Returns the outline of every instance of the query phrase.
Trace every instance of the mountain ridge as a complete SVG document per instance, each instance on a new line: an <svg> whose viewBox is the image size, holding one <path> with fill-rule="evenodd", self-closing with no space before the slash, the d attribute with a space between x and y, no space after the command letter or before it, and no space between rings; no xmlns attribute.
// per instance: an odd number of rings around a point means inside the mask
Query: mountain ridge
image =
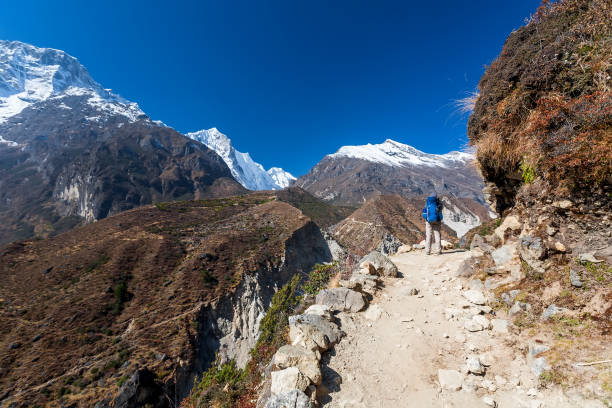
<svg viewBox="0 0 612 408"><path fill-rule="evenodd" d="M275 190L287 187L296 179L292 174L278 167L273 167L266 171L263 166L252 159L249 153L243 153L235 149L229 137L221 132L215 127L187 133L185 135L204 144L219 154L231 170L233 176L246 188L253 190Z"/></svg>

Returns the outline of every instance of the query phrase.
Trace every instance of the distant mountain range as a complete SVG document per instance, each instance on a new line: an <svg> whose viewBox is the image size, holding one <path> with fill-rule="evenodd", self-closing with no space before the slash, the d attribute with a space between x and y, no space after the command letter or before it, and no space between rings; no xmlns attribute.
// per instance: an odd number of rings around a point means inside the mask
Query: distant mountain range
<svg viewBox="0 0 612 408"><path fill-rule="evenodd" d="M304 189L318 197L331 202L346 205L361 205L370 198L380 195L397 194L404 197L411 197L425 195L435 191L441 195L448 195L459 198L469 198L484 204L482 192L483 182L472 163L474 159L472 154L461 152L451 152L443 155L429 154L420 151L411 146L388 139L380 144L342 147L335 153L326 156L305 175L297 179L295 185Z"/></svg>
<svg viewBox="0 0 612 408"><path fill-rule="evenodd" d="M284 188L289 186L296 178L291 174L278 167L273 167L266 172L262 165L252 160L249 153L243 153L236 150L233 146L230 139L224 134L218 131L216 127L207 130L203 130L185 134L189 137L204 144L221 156L230 169L234 178L238 181L245 187L251 190L275 190Z"/></svg>

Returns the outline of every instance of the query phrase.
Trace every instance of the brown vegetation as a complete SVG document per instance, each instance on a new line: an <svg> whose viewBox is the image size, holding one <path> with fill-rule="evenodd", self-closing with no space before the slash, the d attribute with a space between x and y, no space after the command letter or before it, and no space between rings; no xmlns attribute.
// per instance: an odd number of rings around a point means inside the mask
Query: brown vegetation
<svg viewBox="0 0 612 408"><path fill-rule="evenodd" d="M540 179L560 193L590 191L592 187L609 185L612 180L612 24L612 4L607 0L564 0L552 3L545 1L529 23L511 34L505 44L500 55L489 67L479 83L480 94L469 122L468 131L471 143L477 147L477 157L485 180L495 183L498 188L498 207L501 211L511 206L517 189L524 183Z"/></svg>

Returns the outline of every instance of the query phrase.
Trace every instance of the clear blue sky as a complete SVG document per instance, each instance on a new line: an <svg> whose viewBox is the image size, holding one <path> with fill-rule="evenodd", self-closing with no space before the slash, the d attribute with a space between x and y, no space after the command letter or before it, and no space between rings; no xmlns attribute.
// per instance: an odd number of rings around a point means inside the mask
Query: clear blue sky
<svg viewBox="0 0 612 408"><path fill-rule="evenodd" d="M453 113L452 101L474 90L485 68L499 53L508 33L524 24L524 19L538 7L539 0L492 1L488 0L438 1L283 0L277 1L158 1L152 0L80 1L23 0L3 3L0 18L0 39L25 41L37 46L61 49L78 58L98 83L137 103L152 119L159 119L183 133L215 126L228 135L240 151L247 151L267 168L279 165L297 176L305 173L326 154L335 152L341 145L375 143L390 138L432 153L444 153L466 145L466 118Z"/></svg>

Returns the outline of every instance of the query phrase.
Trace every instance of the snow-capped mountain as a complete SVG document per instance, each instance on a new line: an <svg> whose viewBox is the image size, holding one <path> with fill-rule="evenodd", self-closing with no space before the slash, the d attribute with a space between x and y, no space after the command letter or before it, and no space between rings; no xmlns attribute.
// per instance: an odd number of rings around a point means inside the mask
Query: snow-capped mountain
<svg viewBox="0 0 612 408"><path fill-rule="evenodd" d="M102 219L112 214L155 202L181 199L218 197L242 193L246 191L232 176L230 170L221 157L212 150L156 121L152 121L134 104L109 91L93 80L78 60L62 51L36 47L19 42L0 41L0 245L14 240L59 233L81 223Z"/></svg>
<svg viewBox="0 0 612 408"><path fill-rule="evenodd" d="M463 152L452 152L442 155L425 153L411 146L388 139L382 143L342 147L336 152L326 156L305 175L300 177L294 184L322 199L340 204L360 205L373 196L388 194L398 194L408 198L436 191L440 194L444 194L462 198L470 198L480 202L485 202L482 193L483 182L472 163L474 158L472 154Z"/></svg>
<svg viewBox="0 0 612 408"><path fill-rule="evenodd" d="M449 168L464 164L474 159L473 155L468 153L455 151L442 155L431 154L425 153L411 146L388 139L380 144L371 144L356 146L343 146L335 153L328 156L333 158L346 157L360 159L396 167L401 167L409 165L416 166L423 166L442 167Z"/></svg>
<svg viewBox="0 0 612 408"><path fill-rule="evenodd" d="M253 190L272 190L281 189L289 186L296 178L288 172L278 167L273 167L266 171L262 165L256 162L250 157L249 153L243 153L238 151L233 147L230 139L216 128L215 128L188 133L185 135L204 144L219 154L223 159L230 169L234 178L238 181L246 188Z"/></svg>
<svg viewBox="0 0 612 408"><path fill-rule="evenodd" d="M60 105L62 99L75 96L82 96L87 98L87 103L99 113L96 120L101 120L110 115L120 115L126 117L131 123L147 117L135 103L130 102L104 88L91 78L86 68L79 63L77 59L60 50L37 47L17 41L8 41L0 40L0 123L6 122L7 119L16 115L32 104L50 99L56 99Z"/></svg>

